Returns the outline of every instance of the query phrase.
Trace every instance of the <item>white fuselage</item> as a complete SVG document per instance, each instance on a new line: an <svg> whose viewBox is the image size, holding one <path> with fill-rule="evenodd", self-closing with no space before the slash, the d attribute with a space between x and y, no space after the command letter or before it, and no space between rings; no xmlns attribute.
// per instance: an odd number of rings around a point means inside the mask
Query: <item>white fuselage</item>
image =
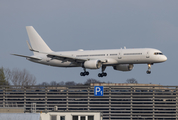
<svg viewBox="0 0 178 120"><path fill-rule="evenodd" d="M80 73L81 76L89 75L89 72L85 70L88 69L100 69L101 67L101 73L98 74L98 77L104 77L108 74L104 72L107 66L112 66L114 70L125 71L131 71L133 68L133 64L148 64L148 67L147 74L150 74L151 65L155 63L159 63L163 62L167 60L166 56L162 54L162 52L156 49L149 48L131 49L118 49L98 50L85 50L72 51L56 52L52 51L49 47L41 37L32 26L26 26L27 34L28 34L31 45L30 45L28 41L27 42L28 47L30 51L33 51L34 56L29 56L17 54L11 54L20 57L24 57L30 61L46 65L58 67L82 67L85 71Z"/></svg>
<svg viewBox="0 0 178 120"><path fill-rule="evenodd" d="M150 48L141 48L137 49L119 49L101 50L90 50L82 51L84 50L74 51L56 52L51 52L60 55L70 56L73 57L78 58L91 60L95 60L97 59L106 62L103 62L103 65L108 66L110 66L122 64L150 64L163 62L167 60L167 57L161 53L159 50ZM49 57L48 58L46 54L40 54L37 56L41 58L41 60L36 60L28 58L28 60L39 63L52 66L61 67L81 67L81 64L78 64L71 62L63 60L53 59ZM154 54L156 53L160 53L162 54Z"/></svg>

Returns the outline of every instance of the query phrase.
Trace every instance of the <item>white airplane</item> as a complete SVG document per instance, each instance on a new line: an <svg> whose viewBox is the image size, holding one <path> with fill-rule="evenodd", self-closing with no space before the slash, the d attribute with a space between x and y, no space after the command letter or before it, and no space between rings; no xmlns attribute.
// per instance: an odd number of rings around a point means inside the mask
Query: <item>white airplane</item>
<svg viewBox="0 0 178 120"><path fill-rule="evenodd" d="M156 49L149 48L129 49L123 48L125 49L119 49L99 50L86 50L80 49L77 51L73 51L55 52L51 50L41 37L32 26L27 26L26 28L29 38L31 45L30 45L27 40L27 44L29 48L29 50L33 51L34 55L32 56L28 56L16 54L11 54L13 55L23 57L30 61L42 64L47 65L58 67L82 67L85 71L80 73L81 76L89 75L89 72L85 70L87 69L100 69L101 67L101 73L98 74L98 78L99 77L107 76L107 73L104 72L107 66L112 66L114 70L125 71L130 71L132 70L134 66L133 64L147 64L149 69L145 72L150 75L151 71L151 66L155 63L159 63L164 62L168 59L167 58L162 52Z"/></svg>

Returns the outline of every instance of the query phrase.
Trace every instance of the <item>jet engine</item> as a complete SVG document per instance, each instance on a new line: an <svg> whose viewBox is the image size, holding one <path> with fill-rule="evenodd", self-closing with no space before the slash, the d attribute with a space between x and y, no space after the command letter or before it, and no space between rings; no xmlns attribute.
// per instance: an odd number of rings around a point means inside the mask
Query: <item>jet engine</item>
<svg viewBox="0 0 178 120"><path fill-rule="evenodd" d="M101 68L102 64L103 63L99 60L88 60L90 61L85 61L83 65L81 65L85 68L90 69L97 69Z"/></svg>
<svg viewBox="0 0 178 120"><path fill-rule="evenodd" d="M132 64L121 64L119 65L113 66L114 71L115 70L124 71L131 71L133 69L134 65Z"/></svg>

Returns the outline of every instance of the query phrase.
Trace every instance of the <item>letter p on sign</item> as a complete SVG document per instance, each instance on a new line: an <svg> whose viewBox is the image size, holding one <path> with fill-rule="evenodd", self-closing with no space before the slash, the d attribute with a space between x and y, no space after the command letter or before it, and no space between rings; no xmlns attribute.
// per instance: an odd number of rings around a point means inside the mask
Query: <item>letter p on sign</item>
<svg viewBox="0 0 178 120"><path fill-rule="evenodd" d="M103 90L103 86L95 86L94 89L94 96L103 96L103 92L104 94Z"/></svg>

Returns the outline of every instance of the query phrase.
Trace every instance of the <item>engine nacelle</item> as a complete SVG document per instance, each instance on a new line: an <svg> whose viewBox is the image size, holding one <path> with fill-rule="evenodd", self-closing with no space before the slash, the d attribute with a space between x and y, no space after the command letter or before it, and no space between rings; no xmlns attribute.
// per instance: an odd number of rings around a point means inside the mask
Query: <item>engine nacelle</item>
<svg viewBox="0 0 178 120"><path fill-rule="evenodd" d="M91 69L97 69L101 68L102 64L103 63L99 60L88 60L90 61L85 61L83 65L84 68Z"/></svg>
<svg viewBox="0 0 178 120"><path fill-rule="evenodd" d="M113 66L114 71L115 70L124 71L131 71L133 69L134 65L132 64L121 64L119 65Z"/></svg>

